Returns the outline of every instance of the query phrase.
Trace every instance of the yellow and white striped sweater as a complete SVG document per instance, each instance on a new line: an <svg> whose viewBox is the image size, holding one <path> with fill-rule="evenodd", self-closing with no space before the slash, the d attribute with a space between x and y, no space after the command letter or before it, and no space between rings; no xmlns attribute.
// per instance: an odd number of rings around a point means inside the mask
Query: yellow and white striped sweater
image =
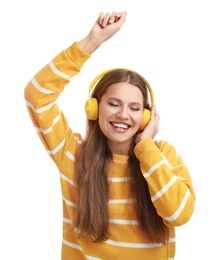
<svg viewBox="0 0 223 260"><path fill-rule="evenodd" d="M30 116L37 132L47 152L59 169L62 190L63 206L63 223L62 260L80 260L84 259L95 260L101 259L106 260L155 260L174 259L175 251L175 227L186 223L190 218L194 210L195 196L190 176L187 168L173 146L163 141L155 142L151 139L147 139L140 142L135 146L135 153L140 162L142 173L148 183L149 190L158 213L169 227L171 236L167 244L151 243L139 229L133 206L135 202L129 194L129 178L126 170L127 156L114 155L114 165L113 171L108 173L109 189L109 219L108 240L98 243L94 243L87 237L78 239L75 232L71 227L71 222L74 217L77 206L76 202L77 188L75 181L75 150L81 142L81 136L70 129L64 115L58 107L56 103L57 98L74 75L78 73L90 56L81 49L77 42L58 55L35 75L26 86L24 91L26 103Z"/></svg>

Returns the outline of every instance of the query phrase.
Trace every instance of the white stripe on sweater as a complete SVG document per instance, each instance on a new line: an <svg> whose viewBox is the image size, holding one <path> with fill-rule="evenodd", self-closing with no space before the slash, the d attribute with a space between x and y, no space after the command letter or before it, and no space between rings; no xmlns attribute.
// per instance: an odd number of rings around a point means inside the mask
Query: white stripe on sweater
<svg viewBox="0 0 223 260"><path fill-rule="evenodd" d="M159 166L160 168L160 165L164 164L164 161L161 161L157 163L150 168L148 172L143 174L144 177L146 178L150 176Z"/></svg>
<svg viewBox="0 0 223 260"><path fill-rule="evenodd" d="M63 222L68 224L72 224L72 221L70 219L63 217Z"/></svg>
<svg viewBox="0 0 223 260"><path fill-rule="evenodd" d="M174 177L170 179L168 183L158 192L153 196L152 195L151 199L153 202L163 195L172 185L178 178L179 177L175 176Z"/></svg>
<svg viewBox="0 0 223 260"><path fill-rule="evenodd" d="M113 177L108 177L108 179L107 177L108 181L113 182L126 182L131 181L129 180L133 178L128 177L119 177L121 178Z"/></svg>
<svg viewBox="0 0 223 260"><path fill-rule="evenodd" d="M165 218L165 220L169 221L173 221L177 219L181 213L184 208L187 201L190 196L190 194L191 194L189 189L187 187L187 191L181 204L177 210L172 216Z"/></svg>
<svg viewBox="0 0 223 260"><path fill-rule="evenodd" d="M37 132L41 132L45 134L49 134L53 129L54 125L60 120L61 116L59 113L56 118L55 117L52 124L48 129L44 129L36 127L35 128Z"/></svg>
<svg viewBox="0 0 223 260"><path fill-rule="evenodd" d="M58 75L63 78L69 81L71 80L71 76L68 75L58 70L55 66L52 60L49 64L50 67L55 74Z"/></svg>
<svg viewBox="0 0 223 260"><path fill-rule="evenodd" d="M62 173L60 173L61 180L62 179L66 181L72 185L72 186L76 187L76 185L77 187L76 182L73 181L66 176Z"/></svg>
<svg viewBox="0 0 223 260"><path fill-rule="evenodd" d="M163 246L163 244L161 243L132 243L117 241L111 240L109 239L104 242L107 244L108 244L121 247L132 248L153 248Z"/></svg>
<svg viewBox="0 0 223 260"><path fill-rule="evenodd" d="M72 248L74 248L78 250L83 251L81 246L78 245L70 242L64 239L63 238L63 243L68 246Z"/></svg>
<svg viewBox="0 0 223 260"><path fill-rule="evenodd" d="M74 248L83 252L83 251L82 247L76 244L70 242L64 239L63 238L63 243L68 246L72 248ZM102 260L101 258L93 257L94 256L85 255L86 259L89 260Z"/></svg>
<svg viewBox="0 0 223 260"><path fill-rule="evenodd" d="M100 258L94 257L86 255L85 254L86 259L89 260L103 260Z"/></svg>
<svg viewBox="0 0 223 260"><path fill-rule="evenodd" d="M154 248L159 247L164 245L161 243L131 243L116 241L108 239L108 240L105 241L105 243L110 244L116 246L130 248ZM171 242L175 242L175 238L172 238L168 240L169 244Z"/></svg>
<svg viewBox="0 0 223 260"><path fill-rule="evenodd" d="M33 111L37 114L39 114L45 111L50 109L56 102L57 101L54 101L47 105L37 109L35 109L33 105L29 102L25 100L25 102L27 106L32 108Z"/></svg>
<svg viewBox="0 0 223 260"><path fill-rule="evenodd" d="M109 223L117 224L126 225L138 225L138 221L136 220L128 220L114 219L109 219Z"/></svg>
<svg viewBox="0 0 223 260"><path fill-rule="evenodd" d="M48 94L58 94L61 92L56 92L52 90L51 90L41 87L34 77L31 79L31 81L32 83L37 90L43 93Z"/></svg>
<svg viewBox="0 0 223 260"><path fill-rule="evenodd" d="M137 201L134 199L123 199L117 200L119 199L115 200L109 200L108 203L111 204L119 204L126 203L124 204L129 203L134 203Z"/></svg>
<svg viewBox="0 0 223 260"><path fill-rule="evenodd" d="M73 154L72 154L68 151L67 150L66 155L67 157L74 162L75 160L75 158Z"/></svg>
<svg viewBox="0 0 223 260"><path fill-rule="evenodd" d="M51 150L47 150L47 152L49 155L54 154L56 154L64 145L66 139L64 139L55 149Z"/></svg>
<svg viewBox="0 0 223 260"><path fill-rule="evenodd" d="M77 204L76 204L69 200L65 199L64 195L62 199L63 199L63 200L66 204L67 205L71 206L72 207L77 208L78 207Z"/></svg>

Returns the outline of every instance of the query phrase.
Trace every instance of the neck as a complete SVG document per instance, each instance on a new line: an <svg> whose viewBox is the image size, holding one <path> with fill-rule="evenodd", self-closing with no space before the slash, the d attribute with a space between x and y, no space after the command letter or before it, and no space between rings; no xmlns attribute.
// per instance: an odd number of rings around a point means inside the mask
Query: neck
<svg viewBox="0 0 223 260"><path fill-rule="evenodd" d="M129 156L130 144L131 143L120 143L108 142L108 144L112 154L122 155Z"/></svg>

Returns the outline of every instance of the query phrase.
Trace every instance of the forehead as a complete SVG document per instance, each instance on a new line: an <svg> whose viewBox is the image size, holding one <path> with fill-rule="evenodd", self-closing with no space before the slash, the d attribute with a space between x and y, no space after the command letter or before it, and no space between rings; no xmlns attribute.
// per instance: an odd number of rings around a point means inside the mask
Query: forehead
<svg viewBox="0 0 223 260"><path fill-rule="evenodd" d="M143 105L143 96L141 91L138 87L127 82L118 82L120 83L115 83L111 85L108 87L106 92L102 98L114 98L119 99L124 101L142 103Z"/></svg>

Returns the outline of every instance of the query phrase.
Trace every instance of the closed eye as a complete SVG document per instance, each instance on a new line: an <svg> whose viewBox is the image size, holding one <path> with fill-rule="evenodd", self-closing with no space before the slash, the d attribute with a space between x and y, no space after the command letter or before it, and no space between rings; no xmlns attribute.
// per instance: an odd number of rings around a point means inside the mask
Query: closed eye
<svg viewBox="0 0 223 260"><path fill-rule="evenodd" d="M120 105L117 103L111 102L107 103L111 106L112 106L116 107Z"/></svg>
<svg viewBox="0 0 223 260"><path fill-rule="evenodd" d="M139 111L141 109L137 107L131 107L131 110L135 111Z"/></svg>

